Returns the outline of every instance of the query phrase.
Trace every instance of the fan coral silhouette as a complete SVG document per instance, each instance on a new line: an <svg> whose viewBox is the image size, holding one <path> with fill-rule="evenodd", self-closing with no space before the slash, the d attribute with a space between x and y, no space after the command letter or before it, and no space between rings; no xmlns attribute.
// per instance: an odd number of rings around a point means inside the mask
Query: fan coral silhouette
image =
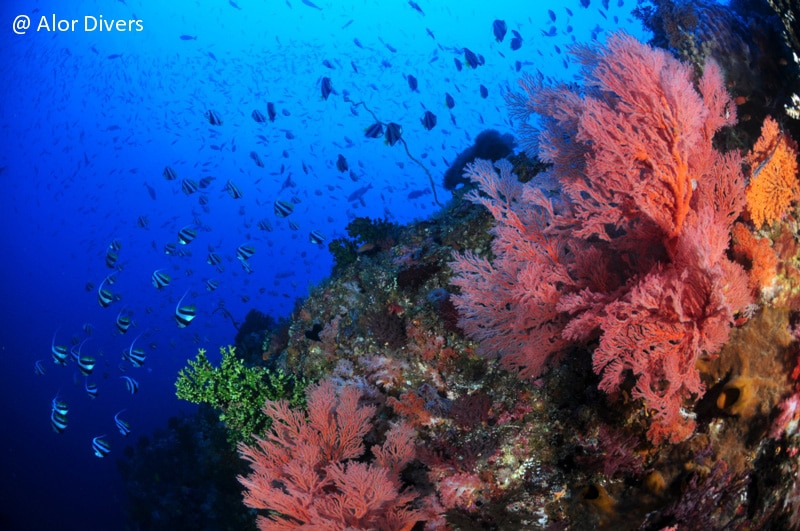
<svg viewBox="0 0 800 531"><path fill-rule="evenodd" d="M543 78L526 77L520 82L524 92L509 96L512 113L522 124L524 148L553 165L542 177L542 184L517 182L507 161L478 161L467 168L467 176L480 186L466 197L487 207L495 219L492 262L470 253L455 257L453 283L462 289L453 299L461 314L459 325L480 344L481 354L501 357L502 364L526 378L538 377L569 346L599 340L593 355L593 368L601 377L600 388L615 397L628 374L635 378L634 394L652 414L648 436L654 443L685 440L694 430L694 420L682 408L705 391L694 363L702 356L715 354L726 340L735 314L751 301L745 270L726 256L730 227L745 205L740 155L723 154L712 148L713 133L736 119L717 64L708 62L695 90L691 69L663 51L650 48L625 34L614 34L603 47L576 46L572 52L583 65L584 88L547 84ZM533 115L539 115L538 129L528 122Z"/></svg>
<svg viewBox="0 0 800 531"><path fill-rule="evenodd" d="M238 479L246 488L244 500L247 507L270 510L269 516L259 516L258 525L261 530L315 529L321 531L368 529L385 531L410 530L423 516L409 505L418 497L415 492L401 492L399 473L415 455L414 430L405 424L397 424L388 431L384 444L372 446L373 464L356 461L365 451L363 438L372 426L375 407L358 405L361 392L353 387L345 387L338 392L329 379L307 389L307 414L290 409L287 401L267 401L263 412L273 419L271 431L264 439L257 438L256 446L239 445L240 454L251 463L252 473Z"/></svg>

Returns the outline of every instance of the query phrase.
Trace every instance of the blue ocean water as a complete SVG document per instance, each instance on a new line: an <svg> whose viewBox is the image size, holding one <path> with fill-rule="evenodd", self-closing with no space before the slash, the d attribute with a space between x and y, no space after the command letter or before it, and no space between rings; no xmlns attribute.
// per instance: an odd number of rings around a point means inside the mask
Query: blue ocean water
<svg viewBox="0 0 800 531"><path fill-rule="evenodd" d="M0 388L4 413L0 438L0 529L123 529L125 498L114 460L127 446L193 406L174 398L176 372L202 347L212 353L232 342L236 331L220 306L240 322L251 307L277 318L288 316L297 300L328 275L333 262L326 242L345 235L345 225L357 215L405 223L437 212L426 169L432 176L440 202L450 199L440 179L451 162L484 129L515 133L502 96L524 72L570 80L578 68L565 55L570 42L590 42L620 28L646 40L638 21L630 15L634 0L527 2L517 0L457 1L202 0L165 2L134 0L69 2L14 0L0 6L3 90L0 125L0 181L2 185L2 322L0 340ZM96 367L86 378L73 360L60 367L52 361L51 345L71 346L84 340L80 354L96 358ZM400 124L407 149L364 135L376 119ZM50 425L54 399L68 403L68 428L57 434ZM188 327L179 329L173 316L184 292L183 306L195 305L198 315ZM138 369L121 359L135 339L147 358ZM92 438L104 435L112 451L104 460L93 455ZM235 256L241 245L254 246L247 273ZM160 291L151 284L153 272L160 269L172 278ZM176 242L183 227L196 229L197 237L185 246ZM104 309L98 302L98 290L108 288L117 300ZM504 20L509 31L500 43L492 31L494 20ZM133 428L126 440L114 426L115 413ZM181 187L213 177L207 187L187 195ZM275 121L256 122L253 110L268 116L268 103L275 105ZM131 316L132 327L122 335L115 324L118 316ZM294 205L289 217L275 215L276 200ZM428 131L421 122L426 110L436 115L438 124ZM132 376L140 386L136 394L129 393L121 376ZM223 259L219 268L206 263L212 250ZM481 64L469 67L465 48L475 53ZM116 263L105 264L111 246L118 246ZM95 383L99 395L91 400L83 387ZM323 78L329 78L333 93L323 98ZM311 230L327 238L321 245L310 241ZM522 45L512 50L513 31L517 31ZM209 278L220 282L216 291L206 290ZM211 125L208 112L216 113L223 123ZM163 177L167 166L178 176L174 181ZM175 243L177 252L165 254L166 245ZM336 168L340 154L349 169ZM409 75L417 79L417 90L410 89ZM234 199L229 182L242 192ZM113 285L100 283L113 273ZM39 360L45 374L34 373Z"/></svg>

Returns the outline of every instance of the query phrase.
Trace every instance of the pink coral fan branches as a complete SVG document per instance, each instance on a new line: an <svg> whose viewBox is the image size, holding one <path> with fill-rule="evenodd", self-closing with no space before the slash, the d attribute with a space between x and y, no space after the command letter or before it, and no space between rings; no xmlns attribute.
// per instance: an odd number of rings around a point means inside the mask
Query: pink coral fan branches
<svg viewBox="0 0 800 531"><path fill-rule="evenodd" d="M740 155L719 153L712 145L712 136L722 126L733 123L735 115L717 64L708 63L695 89L691 69L663 51L651 48L624 34L614 34L603 47L578 46L572 51L584 65L584 87L546 84L543 78L528 77L521 82L523 92L509 97L513 115L525 123L523 145L554 165L542 178L541 185L517 183L508 163L476 161L466 173L480 188L466 197L488 208L495 220L492 262L469 253L454 258L455 283L462 291L453 299L461 315L460 325L471 338L479 340L482 354L500 357L502 364L526 378L537 377L570 345L596 343L592 365L601 378L600 388L615 397L627 375L635 377L634 398L640 398L652 416L649 438L654 442L683 440L694 431L691 413L683 408L705 392L694 363L717 352L728 338L734 315L751 302L746 271L727 257L730 229L745 204ZM538 129L529 124L534 113L539 117Z"/></svg>
<svg viewBox="0 0 800 531"><path fill-rule="evenodd" d="M354 461L364 455L363 437L372 429L373 407L358 404L361 392L352 386L337 390L332 380L325 380L307 390L307 414L289 408L287 401L267 401L263 411L273 419L271 431L264 439L257 438L254 446L239 444L240 454L251 463L252 473L238 479L246 488L244 500L248 507L270 510L269 516L259 516L258 525L261 530L286 530L302 528L324 530L363 529L392 530L410 529L422 516L410 505L417 497L415 492L401 491L399 473L415 455L414 430L405 424L394 425L387 433L385 443L371 448L376 461L369 463Z"/></svg>

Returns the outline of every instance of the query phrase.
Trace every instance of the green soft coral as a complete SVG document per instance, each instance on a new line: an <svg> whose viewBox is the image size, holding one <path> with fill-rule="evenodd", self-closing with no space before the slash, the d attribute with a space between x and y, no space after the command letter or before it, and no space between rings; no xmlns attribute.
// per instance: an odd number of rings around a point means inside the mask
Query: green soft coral
<svg viewBox="0 0 800 531"><path fill-rule="evenodd" d="M196 359L188 361L188 366L181 370L175 385L177 397L193 403L206 404L220 411L220 420L225 423L230 439L234 442L249 440L251 435L264 435L270 426L272 420L262 414L261 410L267 400L288 400L294 407L304 405L304 390L307 384L303 378L299 378L280 370L268 370L261 367L247 367L242 359L236 356L236 347L219 348L222 358L220 367L214 367L207 358L205 349L199 349Z"/></svg>

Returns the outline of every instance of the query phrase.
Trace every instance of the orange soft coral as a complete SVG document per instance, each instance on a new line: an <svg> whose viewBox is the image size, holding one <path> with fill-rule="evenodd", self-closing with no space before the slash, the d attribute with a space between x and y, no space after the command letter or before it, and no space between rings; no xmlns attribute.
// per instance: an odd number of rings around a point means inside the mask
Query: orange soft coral
<svg viewBox="0 0 800 531"><path fill-rule="evenodd" d="M757 239L742 223L736 223L732 230L734 244L733 248L735 253L741 256L751 263L749 272L751 289L756 293L762 288L768 286L775 277L778 262L778 258L770 243L768 238Z"/></svg>
<svg viewBox="0 0 800 531"><path fill-rule="evenodd" d="M789 136L781 132L776 121L768 116L763 123L761 136L745 160L750 164L751 170L750 182L746 190L747 210L756 227L779 220L789 208L791 203L800 197L800 187L797 177L797 145Z"/></svg>

